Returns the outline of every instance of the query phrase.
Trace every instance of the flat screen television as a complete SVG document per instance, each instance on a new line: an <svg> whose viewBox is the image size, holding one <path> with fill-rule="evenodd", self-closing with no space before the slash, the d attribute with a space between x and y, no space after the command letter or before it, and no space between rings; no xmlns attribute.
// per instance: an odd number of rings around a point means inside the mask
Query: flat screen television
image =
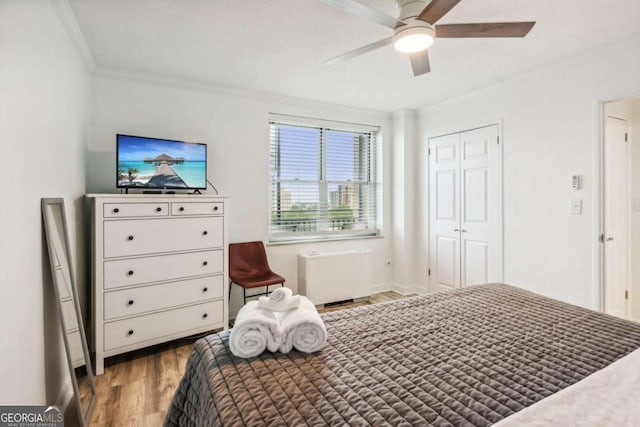
<svg viewBox="0 0 640 427"><path fill-rule="evenodd" d="M207 181L207 148L206 144L117 134L116 162L117 166L117 188L164 189L190 189L197 190L206 189Z"/></svg>

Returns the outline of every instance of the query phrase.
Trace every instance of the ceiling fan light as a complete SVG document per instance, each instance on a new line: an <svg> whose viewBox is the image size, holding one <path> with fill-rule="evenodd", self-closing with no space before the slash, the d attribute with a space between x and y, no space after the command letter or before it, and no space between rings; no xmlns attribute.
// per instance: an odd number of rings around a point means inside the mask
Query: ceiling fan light
<svg viewBox="0 0 640 427"><path fill-rule="evenodd" d="M428 24L418 21L413 21L413 22L405 26L400 27L396 29L393 39L394 48L399 51L405 53L413 53L423 51L429 48L434 42L435 33L432 27Z"/></svg>
<svg viewBox="0 0 640 427"><path fill-rule="evenodd" d="M406 53L413 53L425 50L429 48L433 43L433 38L428 35L424 34L415 34L411 35L408 35L400 38L394 42L395 49L401 52Z"/></svg>

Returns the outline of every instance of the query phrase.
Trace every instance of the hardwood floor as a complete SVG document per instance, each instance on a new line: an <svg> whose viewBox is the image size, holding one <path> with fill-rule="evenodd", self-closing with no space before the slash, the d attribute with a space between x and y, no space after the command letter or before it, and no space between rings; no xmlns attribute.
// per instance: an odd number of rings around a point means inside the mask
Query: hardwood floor
<svg viewBox="0 0 640 427"><path fill-rule="evenodd" d="M91 422L91 426L161 426L174 393L183 374L189 354L194 343L199 337L191 337L106 359L104 374L95 378L97 398ZM373 295L366 301L336 305L321 309L321 313L405 298L406 297L393 291L389 291ZM65 412L69 413L73 408L69 408Z"/></svg>

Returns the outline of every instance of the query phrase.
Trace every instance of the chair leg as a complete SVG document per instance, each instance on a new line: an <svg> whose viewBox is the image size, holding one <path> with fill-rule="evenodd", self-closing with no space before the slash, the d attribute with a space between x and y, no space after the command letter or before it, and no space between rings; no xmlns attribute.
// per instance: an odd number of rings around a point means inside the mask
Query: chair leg
<svg viewBox="0 0 640 427"><path fill-rule="evenodd" d="M246 292L246 288L243 287L243 301L246 306L246 298L247 300Z"/></svg>
<svg viewBox="0 0 640 427"><path fill-rule="evenodd" d="M229 302L230 301L231 295L231 288L233 283L230 279L229 281L228 298Z"/></svg>

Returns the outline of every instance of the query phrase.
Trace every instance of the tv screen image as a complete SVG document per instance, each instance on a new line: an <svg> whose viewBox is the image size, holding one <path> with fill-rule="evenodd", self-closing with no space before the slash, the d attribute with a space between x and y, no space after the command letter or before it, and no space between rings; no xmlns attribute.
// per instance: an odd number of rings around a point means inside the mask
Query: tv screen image
<svg viewBox="0 0 640 427"><path fill-rule="evenodd" d="M184 189L205 189L207 183L206 144L196 143L189 143L180 141L117 134L117 188Z"/></svg>

